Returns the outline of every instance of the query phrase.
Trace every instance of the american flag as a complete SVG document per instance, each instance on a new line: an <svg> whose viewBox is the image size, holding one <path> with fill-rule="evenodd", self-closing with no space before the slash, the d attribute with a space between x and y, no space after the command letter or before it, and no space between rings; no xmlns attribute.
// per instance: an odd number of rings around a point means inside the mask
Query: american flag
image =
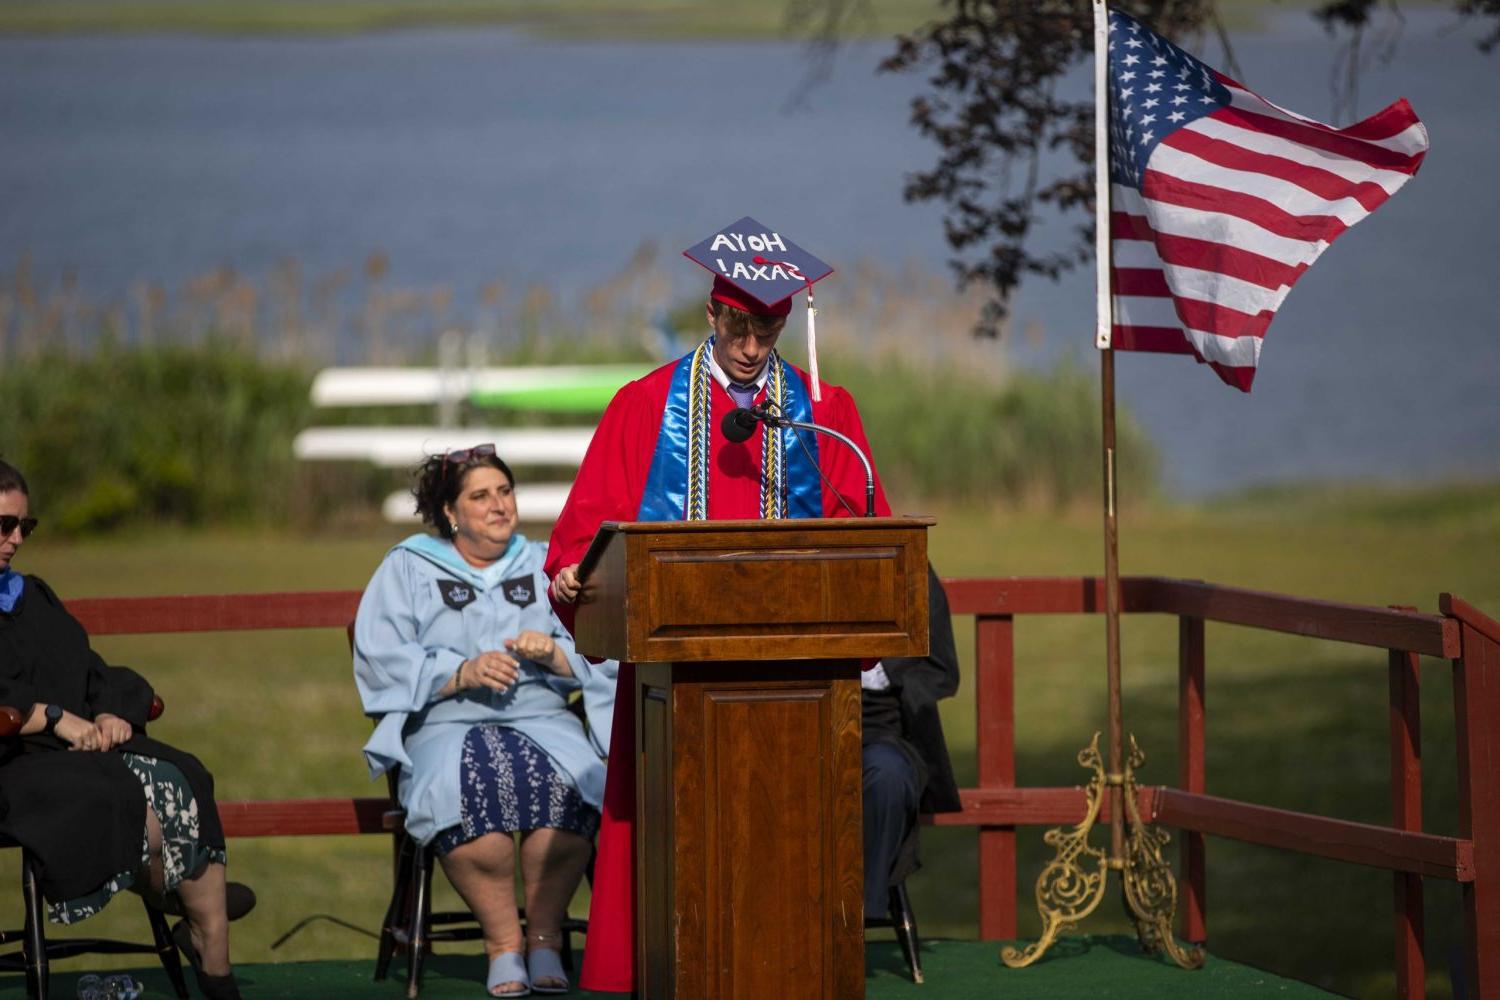
<svg viewBox="0 0 1500 1000"><path fill-rule="evenodd" d="M1110 11L1108 42L1111 278L1113 298L1112 346L1117 349L1191 354L1210 365L1226 383L1249 392L1269 323L1295 282L1335 239L1389 198L1417 171L1428 148L1427 131L1404 98L1358 124L1339 130L1278 107L1202 63L1130 17Z"/></svg>

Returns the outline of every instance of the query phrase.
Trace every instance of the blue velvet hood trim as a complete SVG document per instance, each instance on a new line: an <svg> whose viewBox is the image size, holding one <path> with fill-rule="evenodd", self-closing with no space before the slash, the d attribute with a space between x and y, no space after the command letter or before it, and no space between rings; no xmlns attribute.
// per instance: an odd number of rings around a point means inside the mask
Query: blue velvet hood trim
<svg viewBox="0 0 1500 1000"><path fill-rule="evenodd" d="M471 565L459 554L451 541L423 533L411 536L397 544L396 548L406 549L439 566L482 591L490 590L512 575L511 570L518 557L524 552L528 540L519 533L513 534L504 553L495 563L482 569Z"/></svg>

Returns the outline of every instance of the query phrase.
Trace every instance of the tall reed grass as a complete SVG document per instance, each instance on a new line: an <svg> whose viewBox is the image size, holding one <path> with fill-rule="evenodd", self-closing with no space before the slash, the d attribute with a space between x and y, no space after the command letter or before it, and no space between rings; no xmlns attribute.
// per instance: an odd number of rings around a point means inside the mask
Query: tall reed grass
<svg viewBox="0 0 1500 1000"><path fill-rule="evenodd" d="M958 366L926 368L892 359L865 361L835 356L827 366L858 400L868 437L888 493L896 500L990 501L1010 507L1061 508L1096 501L1101 489L1101 422L1097 378L1074 363L1063 363L1045 372L1016 371L999 384ZM1157 490L1159 459L1149 440L1127 413L1120 416L1117 437L1122 460L1132 471L1125 488L1134 497L1150 496Z"/></svg>
<svg viewBox="0 0 1500 1000"><path fill-rule="evenodd" d="M121 348L105 340L86 356L50 351L0 364L0 456L23 469L37 503L44 504L48 528L71 534L154 520L187 523L284 520L292 502L295 468L290 439L310 418L308 373L300 367L261 359L245 348L215 339L196 347Z"/></svg>
<svg viewBox="0 0 1500 1000"><path fill-rule="evenodd" d="M184 524L248 522L314 527L336 517L372 518L382 496L405 481L401 472L346 464L299 467L291 451L294 436L313 421L308 367L262 358L241 346L215 340L198 346L100 347L87 356L47 353L0 365L0 456L25 470L51 530L71 535L154 521ZM997 384L954 367L927 368L890 359L832 356L826 365L859 399L874 454L888 492L899 508L931 500L991 501L1008 506L1067 507L1098 495L1098 395L1092 379L1079 368L1064 366L1045 373L1020 372ZM1149 445L1126 419L1120 436L1136 483L1150 483L1154 459ZM521 425L527 415L503 411L476 412L472 418L489 426ZM376 423L380 412L370 409L360 416Z"/></svg>
<svg viewBox="0 0 1500 1000"><path fill-rule="evenodd" d="M680 263L644 243L614 275L569 302L549 287L534 286L513 297L502 281L492 281L458 301L449 287L401 287L383 253L371 254L355 279L345 272L310 280L298 261L287 259L261 282L222 268L190 279L173 295L154 285L138 287L127 302L97 304L69 277L52 283L35 276L25 258L12 275L0 275L0 454L25 468L46 500L49 529L73 534L146 521L193 523L252 520L313 526L338 516L371 519L383 495L405 482L398 471L328 464L298 468L291 440L310 423L426 423L433 414L413 408L312 412L308 391L313 370L331 363L467 366L662 361L683 353L707 333L702 274L684 291ZM888 491L900 507L932 500L992 501L1009 505L1063 507L1098 495L1099 413L1095 380L1075 365L1042 372L1016 370L1003 340L977 341L969 333L982 302L977 294L954 294L946 280L913 264L891 268L858 261L818 301L823 378L855 393ZM580 421L576 416L466 406L459 410L463 423L492 427ZM1125 414L1120 435L1137 490L1151 491L1156 463L1150 444ZM806 365L802 311L796 309L780 345L793 362Z"/></svg>
<svg viewBox="0 0 1500 1000"><path fill-rule="evenodd" d="M102 344L148 347L228 341L273 359L318 364L436 364L444 332L468 330L465 363L556 363L672 357L706 333L702 306L708 287L705 273L643 241L614 273L569 295L540 282L517 288L501 276L467 287L407 284L389 255L375 249L359 264L316 274L295 257L284 257L262 275L220 266L185 278L175 288L158 281L138 281L120 296L85 288L74 274L40 275L24 252L9 272L0 271L0 363L47 354L87 355ZM927 365L959 364L1003 378L1008 368L1001 345L977 342L968 334L983 301L978 292L954 293L947 279L914 263L894 267L858 260L818 292L820 337L830 349L875 350L898 344L903 358ZM788 334L802 328L795 313Z"/></svg>
<svg viewBox="0 0 1500 1000"><path fill-rule="evenodd" d="M361 263L316 274L293 255L282 258L264 273L248 273L222 266L188 276L174 287L159 281L138 281L122 294L107 294L85 287L71 271L58 276L39 274L25 252L10 272L0 272L0 362L46 354L86 355L103 343L134 346L199 345L209 340L231 342L273 359L318 364L394 365L436 362L441 334L456 329L472 331L469 362L483 363L486 356L550 361L581 360L604 353L650 355L660 349L660 331L654 328L672 300L671 275L653 244L643 242L615 273L566 301L552 286L536 283L517 288L500 276L469 287L404 282L388 253L374 249Z"/></svg>

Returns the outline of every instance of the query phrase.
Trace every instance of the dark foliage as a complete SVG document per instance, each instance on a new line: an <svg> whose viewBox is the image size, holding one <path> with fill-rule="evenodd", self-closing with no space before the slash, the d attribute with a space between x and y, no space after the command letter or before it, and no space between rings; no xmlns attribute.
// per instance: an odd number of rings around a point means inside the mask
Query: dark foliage
<svg viewBox="0 0 1500 1000"><path fill-rule="evenodd" d="M1090 97L1070 101L1058 95L1060 78L1071 67L1092 59L1092 5L1086 0L952 0L947 17L897 40L896 52L881 65L884 71L928 70L931 92L912 101L912 124L940 147L935 167L909 176L904 193L909 201L938 200L946 204L945 235L957 255L951 262L961 288L980 280L995 290L979 321L978 333L997 336L1011 295L1027 274L1055 278L1093 256L1093 106ZM1123 3L1118 6L1172 35L1199 30L1208 16L1207 0L1154 0L1148 3ZM1043 211L1054 211L1078 220L1072 228L1074 239L1063 248L1039 252L1027 241ZM1072 166L1044 178L1043 156L1061 151Z"/></svg>
<svg viewBox="0 0 1500 1000"><path fill-rule="evenodd" d="M1092 4L1086 0L945 0L945 16L897 39L895 52L881 64L884 71L926 73L930 91L912 100L911 124L939 147L937 164L908 177L904 192L907 201L937 201L945 205L944 232L954 255L950 262L961 288L980 281L994 291L975 329L980 335L998 336L1014 290L1032 274L1052 278L1093 259L1093 106L1089 95L1070 100L1058 95L1063 74L1092 60ZM1121 0L1113 5L1175 39L1189 38L1211 28L1223 38L1212 0ZM1356 56L1360 33L1381 5L1395 10L1391 0L1330 0L1313 12L1334 33L1347 33L1351 54ZM1061 247L1039 248L1034 237L1037 224L1048 212L1071 222L1068 239ZM1500 26L1500 0L1452 0L1463 15L1492 17ZM1486 51L1500 43L1499 27L1479 43Z"/></svg>
<svg viewBox="0 0 1500 1000"><path fill-rule="evenodd" d="M1346 29L1352 32L1359 32L1370 25L1377 10L1384 8L1395 11L1398 6L1391 0L1329 0L1315 9L1314 16L1332 31ZM1484 52L1492 51L1500 41L1500 0L1454 0L1453 7L1460 14L1466 17L1478 17L1489 18L1495 21L1490 33L1480 40L1479 47Z"/></svg>

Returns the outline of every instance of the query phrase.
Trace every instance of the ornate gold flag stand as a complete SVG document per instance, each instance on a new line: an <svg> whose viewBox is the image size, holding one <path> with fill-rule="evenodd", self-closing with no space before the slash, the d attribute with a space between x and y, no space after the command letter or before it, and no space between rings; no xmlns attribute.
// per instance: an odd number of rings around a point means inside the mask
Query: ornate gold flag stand
<svg viewBox="0 0 1500 1000"><path fill-rule="evenodd" d="M1142 946L1149 954L1162 949L1182 968L1199 969L1205 959L1201 948L1179 945L1171 929L1177 901L1176 879L1162 852L1170 836L1144 822L1139 811L1135 772L1146 759L1131 735L1129 757L1124 754L1120 671L1118 546L1115 465L1114 351L1106 347L1101 353L1104 420L1103 446L1104 456L1106 596L1105 600L1108 703L1108 769L1100 759L1098 732L1078 756L1079 764L1093 772L1086 788L1087 806L1083 821L1071 828L1055 828L1044 834L1044 842L1056 848L1055 858L1043 868L1036 884L1036 899L1042 920L1042 933L1036 942L1019 949L1007 945L1001 952L1002 962L1016 969L1039 960L1062 933L1090 915L1104 898L1111 870L1120 872L1126 910L1135 923ZM1110 851L1091 846L1089 838L1109 790Z"/></svg>
<svg viewBox="0 0 1500 1000"><path fill-rule="evenodd" d="M1120 667L1120 585L1118 563L1115 390L1110 265L1107 86L1108 16L1104 0L1094 0L1096 117L1096 346L1100 349L1103 440L1106 652L1108 699L1108 769L1099 759L1098 732L1078 756L1079 764L1093 772L1086 789L1087 807L1083 820L1071 829L1055 828L1045 833L1044 842L1056 848L1056 855L1037 878L1036 899L1043 923L1040 939L1022 949L1006 946L1000 955L1005 964L1016 969L1037 961L1063 933L1091 914L1105 897L1111 870L1120 872L1126 910L1136 924L1138 937L1148 954L1162 949L1182 968L1199 969L1205 960L1202 948L1181 946L1171 931L1177 900L1176 879L1161 852L1170 836L1147 825L1140 816L1135 772L1146 758L1131 736L1129 757L1124 752ZM1110 851L1091 846L1088 840L1109 790Z"/></svg>

